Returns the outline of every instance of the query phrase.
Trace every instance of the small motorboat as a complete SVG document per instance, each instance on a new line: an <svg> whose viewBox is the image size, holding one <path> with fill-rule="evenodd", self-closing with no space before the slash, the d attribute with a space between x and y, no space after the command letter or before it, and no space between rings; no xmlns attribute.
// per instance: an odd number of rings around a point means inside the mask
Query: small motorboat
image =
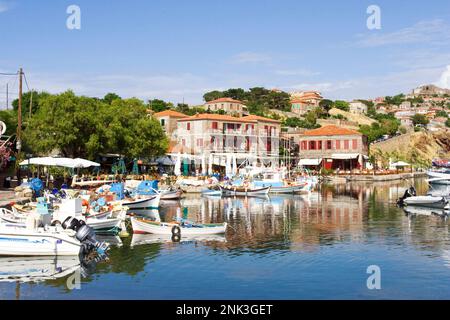
<svg viewBox="0 0 450 320"><path fill-rule="evenodd" d="M403 200L403 203L408 206L418 206L431 208L442 209L447 209L449 204L448 198L447 200L446 197L441 196L435 197L437 196L431 196L427 195L425 196L417 196L409 197Z"/></svg>
<svg viewBox="0 0 450 320"><path fill-rule="evenodd" d="M189 223L184 221L180 222L172 222L168 223L164 222L148 220L143 218L131 217L131 221L134 234L145 234L147 233L165 235L175 235L179 236L190 235L200 235L221 234L226 232L227 224L226 222L217 224L203 224Z"/></svg>
<svg viewBox="0 0 450 320"><path fill-rule="evenodd" d="M272 187L250 188L252 187L238 186L220 186L220 188L222 192L222 194L229 196L256 196L267 195Z"/></svg>

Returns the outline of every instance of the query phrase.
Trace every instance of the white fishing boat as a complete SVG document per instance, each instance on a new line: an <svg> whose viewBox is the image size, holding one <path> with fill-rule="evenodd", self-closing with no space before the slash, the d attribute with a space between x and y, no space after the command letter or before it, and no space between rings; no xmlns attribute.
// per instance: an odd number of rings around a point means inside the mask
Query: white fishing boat
<svg viewBox="0 0 450 320"><path fill-rule="evenodd" d="M164 190L159 190L159 192L161 196L160 200L176 200L181 198L183 192L181 191L183 190L174 190L168 189L166 190L162 189Z"/></svg>
<svg viewBox="0 0 450 320"><path fill-rule="evenodd" d="M221 234L226 232L227 223L213 224L202 224L184 225L177 222L173 222L169 223L149 220L143 218L131 217L132 229L133 227L133 233L140 234L145 234L147 233L165 235L177 235L181 236L188 235L200 235Z"/></svg>
<svg viewBox="0 0 450 320"><path fill-rule="evenodd" d="M267 195L272 187L266 187L256 188L241 186L220 186L223 195L230 196L256 196Z"/></svg>
<svg viewBox="0 0 450 320"><path fill-rule="evenodd" d="M208 188L201 190L201 194L207 196L221 196L222 194L222 190L218 187L211 188L213 187L209 188Z"/></svg>
<svg viewBox="0 0 450 320"><path fill-rule="evenodd" d="M154 195L144 196L140 196L133 198L127 198L123 200L121 200L121 205L126 206L130 209L156 209L159 207L161 196L160 194L156 194Z"/></svg>

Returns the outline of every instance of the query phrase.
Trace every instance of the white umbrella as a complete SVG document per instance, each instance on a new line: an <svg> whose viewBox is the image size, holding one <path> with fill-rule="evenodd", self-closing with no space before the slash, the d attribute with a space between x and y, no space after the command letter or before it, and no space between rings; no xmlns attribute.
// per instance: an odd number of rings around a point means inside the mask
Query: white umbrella
<svg viewBox="0 0 450 320"><path fill-rule="evenodd" d="M211 152L209 155L209 162L208 171L208 175L212 175L213 173L213 168L212 170L213 162L213 155Z"/></svg>
<svg viewBox="0 0 450 320"><path fill-rule="evenodd" d="M206 162L206 158L205 154L202 155L201 164L202 169L201 173L202 171L202 176L205 176L207 173Z"/></svg>
<svg viewBox="0 0 450 320"><path fill-rule="evenodd" d="M74 167L79 168L85 168L93 166L98 167L96 166L100 166L100 164L92 161L80 158L74 158L73 161Z"/></svg>
<svg viewBox="0 0 450 320"><path fill-rule="evenodd" d="M227 155L226 157L225 172L226 176L231 177L232 173L231 172L231 162L230 155Z"/></svg>
<svg viewBox="0 0 450 320"><path fill-rule="evenodd" d="M399 162L392 163L391 166L396 167L401 167L410 166L410 164L403 161L397 161Z"/></svg>
<svg viewBox="0 0 450 320"><path fill-rule="evenodd" d="M180 176L181 174L181 155L182 154L178 153L174 168L174 173L176 176Z"/></svg>

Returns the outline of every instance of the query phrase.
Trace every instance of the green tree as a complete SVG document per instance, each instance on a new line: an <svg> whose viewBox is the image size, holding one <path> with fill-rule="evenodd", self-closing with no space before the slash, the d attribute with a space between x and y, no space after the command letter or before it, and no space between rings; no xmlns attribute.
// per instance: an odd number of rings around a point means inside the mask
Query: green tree
<svg viewBox="0 0 450 320"><path fill-rule="evenodd" d="M26 120L29 116L30 106L30 102L31 104L31 114L35 114L38 109L41 98L42 99L49 96L50 94L46 92L38 92L33 90L28 92L23 93L22 98L22 117L23 121L27 121ZM17 114L18 106L18 99L14 99L12 103L13 108Z"/></svg>
<svg viewBox="0 0 450 320"><path fill-rule="evenodd" d="M149 100L148 105L155 113L167 110L173 107L173 104L160 99L152 99L154 100Z"/></svg>
<svg viewBox="0 0 450 320"><path fill-rule="evenodd" d="M324 99L319 102L319 107L326 112L327 115L331 109L332 107L333 109L333 101L332 101L328 99Z"/></svg>
<svg viewBox="0 0 450 320"><path fill-rule="evenodd" d="M412 117L412 121L414 125L426 125L430 122L429 121L425 115L421 114L416 114Z"/></svg>
<svg viewBox="0 0 450 320"><path fill-rule="evenodd" d="M449 117L447 112L443 110L438 110L440 111L436 112L436 117L443 117L447 118Z"/></svg>
<svg viewBox="0 0 450 320"><path fill-rule="evenodd" d="M102 100L106 103L111 104L113 100L119 99L123 99L120 96L115 93L107 93Z"/></svg>
<svg viewBox="0 0 450 320"><path fill-rule="evenodd" d="M149 157L163 154L166 150L168 142L162 128L156 119L146 116L146 105L139 99L114 99L110 105L98 99L75 95L71 90L58 95L50 95L40 101L39 109L32 118L23 133L24 143L27 149L34 153L44 155L54 150L59 150L64 156L73 157L83 157L94 159L100 153L118 153L131 157Z"/></svg>
<svg viewBox="0 0 450 320"><path fill-rule="evenodd" d="M447 123L445 123L447 127L450 127L450 118L445 122Z"/></svg>
<svg viewBox="0 0 450 320"><path fill-rule="evenodd" d="M215 91L208 92L203 95L204 100L207 102L220 98L224 97L224 93L220 91L214 90Z"/></svg>
<svg viewBox="0 0 450 320"><path fill-rule="evenodd" d="M341 110L345 111L349 111L349 103L345 101L340 100L336 100L334 103L334 107Z"/></svg>

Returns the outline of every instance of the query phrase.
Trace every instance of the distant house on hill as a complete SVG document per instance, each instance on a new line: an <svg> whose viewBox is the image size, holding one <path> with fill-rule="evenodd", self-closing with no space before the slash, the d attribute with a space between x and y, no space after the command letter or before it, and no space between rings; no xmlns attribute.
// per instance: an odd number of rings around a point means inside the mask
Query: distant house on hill
<svg viewBox="0 0 450 320"><path fill-rule="evenodd" d="M355 114L367 114L368 109L367 105L360 101L353 101L349 103L349 112Z"/></svg>
<svg viewBox="0 0 450 320"><path fill-rule="evenodd" d="M412 94L414 96L428 96L450 94L450 89L446 89L438 87L437 86L432 84L427 84L429 85L423 85L413 89Z"/></svg>
<svg viewBox="0 0 450 320"><path fill-rule="evenodd" d="M319 106L320 101L324 99L319 92L315 91L302 91L300 92L294 92L290 94L291 98L291 112L301 115L305 114L309 111Z"/></svg>
<svg viewBox="0 0 450 320"><path fill-rule="evenodd" d="M214 112L222 110L227 114L232 115L243 116L248 114L247 108L242 101L241 101L226 97L221 98L206 102L204 105L204 110L209 110Z"/></svg>

